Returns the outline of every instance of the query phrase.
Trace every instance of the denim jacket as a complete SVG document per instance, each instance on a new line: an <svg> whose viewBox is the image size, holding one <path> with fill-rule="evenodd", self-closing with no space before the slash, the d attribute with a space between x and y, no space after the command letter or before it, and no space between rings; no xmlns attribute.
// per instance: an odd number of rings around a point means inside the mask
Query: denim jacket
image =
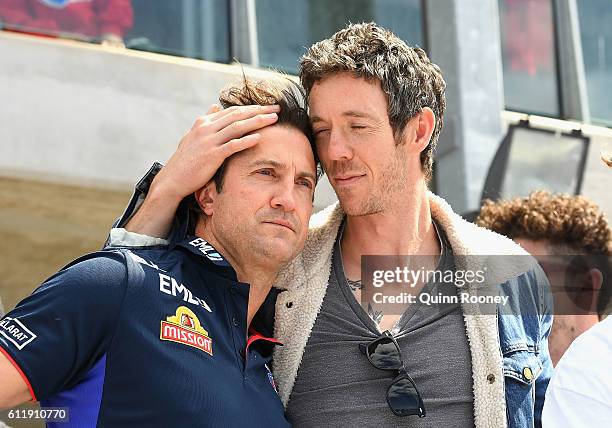
<svg viewBox="0 0 612 428"><path fill-rule="evenodd" d="M456 255L510 255L529 262L514 263L521 266L498 265L495 270L503 280L495 283L500 295L509 297L508 305L498 308L497 314L466 315L471 309L464 304L464 318L472 356L475 423L476 427L506 427L519 428L540 427L544 396L553 370L547 343L552 324L552 309L548 281L540 267L525 251L511 240L467 222L453 212L444 200L430 193L431 215L444 230ZM275 335L286 346L275 349L274 374L283 404L287 405L307 340L323 300L331 267L331 252L344 214L337 204L314 215L310 222L309 235L303 252L286 268L280 273L275 287L285 291L278 296L276 308ZM121 228L138 208L161 165L156 163L137 184L131 201L111 232L107 246L143 246L160 243L142 235L128 234ZM172 241L184 232L184 221L175 220L173 231L167 240Z"/></svg>
<svg viewBox="0 0 612 428"><path fill-rule="evenodd" d="M553 372L553 368L548 349L548 338L552 325L552 301L547 279L541 269L535 269L501 285L502 293L511 297L510 301L516 304L509 313L498 313L500 348L503 358L503 367L505 386L506 410L509 427L540 427L545 394L548 384ZM543 284L538 288L525 286L527 284Z"/></svg>

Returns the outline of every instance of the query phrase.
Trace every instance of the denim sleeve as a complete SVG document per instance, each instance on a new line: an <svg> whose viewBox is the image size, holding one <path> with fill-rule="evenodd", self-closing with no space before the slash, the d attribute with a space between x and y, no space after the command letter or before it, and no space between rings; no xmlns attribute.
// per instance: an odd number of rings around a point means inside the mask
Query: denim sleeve
<svg viewBox="0 0 612 428"><path fill-rule="evenodd" d="M542 412L547 388L553 373L553 366L548 347L548 339L551 331L553 320L553 300L549 282L542 269L538 266L535 271L540 296L540 310L539 315L540 323L540 343L538 356L543 368L542 372L536 380L535 391L536 396L534 412L535 426L537 428L542 426Z"/></svg>

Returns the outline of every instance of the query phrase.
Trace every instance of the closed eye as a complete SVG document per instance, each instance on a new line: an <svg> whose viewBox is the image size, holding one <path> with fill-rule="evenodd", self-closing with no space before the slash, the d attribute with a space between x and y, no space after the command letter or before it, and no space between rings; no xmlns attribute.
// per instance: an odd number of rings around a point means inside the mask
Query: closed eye
<svg viewBox="0 0 612 428"><path fill-rule="evenodd" d="M299 180L298 183L299 184L308 188L308 189L312 189L313 186L310 180Z"/></svg>
<svg viewBox="0 0 612 428"><path fill-rule="evenodd" d="M275 174L273 170L269 169L262 169L255 172L258 174L269 176L274 176Z"/></svg>

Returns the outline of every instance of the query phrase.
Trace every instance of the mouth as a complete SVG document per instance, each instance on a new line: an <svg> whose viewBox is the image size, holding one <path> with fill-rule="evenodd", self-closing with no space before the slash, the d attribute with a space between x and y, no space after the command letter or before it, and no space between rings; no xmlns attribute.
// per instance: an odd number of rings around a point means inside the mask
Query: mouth
<svg viewBox="0 0 612 428"><path fill-rule="evenodd" d="M365 174L361 175L355 175L335 176L334 178L334 182L338 185L349 185L354 183L361 179L361 178L365 176Z"/></svg>
<svg viewBox="0 0 612 428"><path fill-rule="evenodd" d="M294 232L296 231L291 223L291 222L282 219L278 219L278 220L265 221L264 223L278 226L286 228Z"/></svg>

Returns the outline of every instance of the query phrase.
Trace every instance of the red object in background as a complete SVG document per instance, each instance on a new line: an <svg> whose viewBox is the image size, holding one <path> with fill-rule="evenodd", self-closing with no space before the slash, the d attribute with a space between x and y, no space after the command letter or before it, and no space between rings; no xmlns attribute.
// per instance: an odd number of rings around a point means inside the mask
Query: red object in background
<svg viewBox="0 0 612 428"><path fill-rule="evenodd" d="M551 2L547 0L505 0L502 10L502 38L503 48L510 60L510 66L513 71L523 71L534 77L540 68L548 71L553 69L553 58L554 50L552 10Z"/></svg>
<svg viewBox="0 0 612 428"><path fill-rule="evenodd" d="M130 0L67 0L63 1L41 0L0 0L0 19L6 27L12 30L31 32L40 31L53 34L61 33L71 33L96 38L106 34L113 34L122 38L131 28L133 24L133 13Z"/></svg>

